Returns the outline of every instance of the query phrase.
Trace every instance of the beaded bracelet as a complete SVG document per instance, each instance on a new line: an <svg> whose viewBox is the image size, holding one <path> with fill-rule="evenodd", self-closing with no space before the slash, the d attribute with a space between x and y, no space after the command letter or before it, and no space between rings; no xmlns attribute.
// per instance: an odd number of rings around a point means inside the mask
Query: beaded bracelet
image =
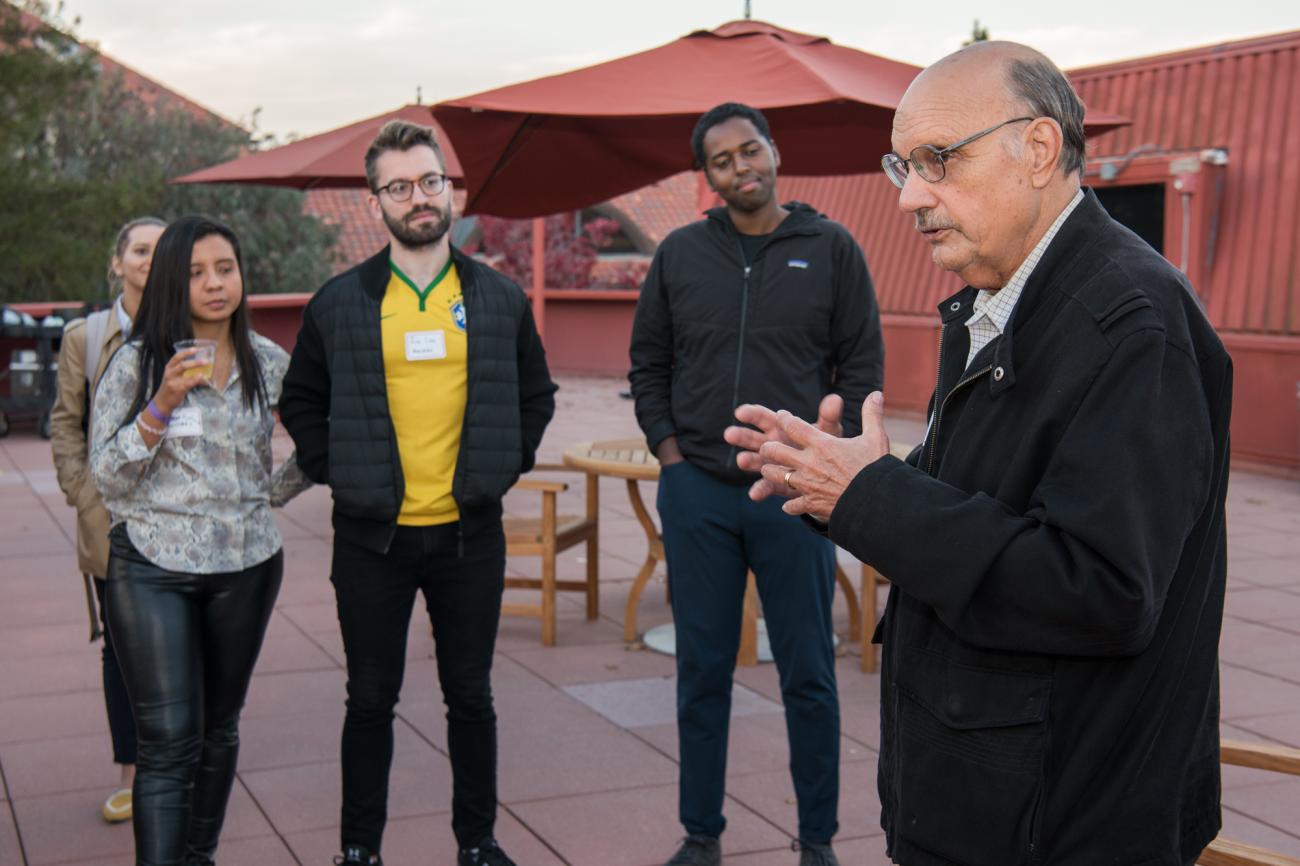
<svg viewBox="0 0 1300 866"><path fill-rule="evenodd" d="M145 430L159 437L164 437L166 433L166 429L153 426L145 420L144 413L140 413L136 419L137 424Z"/></svg>
<svg viewBox="0 0 1300 866"><path fill-rule="evenodd" d="M158 408L153 400L151 399L145 408L153 415L155 419L164 425L166 425L170 422L171 416L163 414Z"/></svg>

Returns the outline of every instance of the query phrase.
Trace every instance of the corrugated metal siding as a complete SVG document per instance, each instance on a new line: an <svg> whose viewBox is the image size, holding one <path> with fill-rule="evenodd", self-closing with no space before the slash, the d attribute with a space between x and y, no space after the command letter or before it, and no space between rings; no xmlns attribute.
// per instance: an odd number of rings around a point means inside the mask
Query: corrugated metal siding
<svg viewBox="0 0 1300 866"><path fill-rule="evenodd" d="M1090 156L1122 156L1143 145L1186 150L1214 147L1227 149L1229 157L1219 214L1219 233L1208 283L1197 287L1217 328L1228 331L1300 335L1300 281L1297 277L1297 248L1300 244L1300 162L1294 153L1300 140L1300 35L1299 31L1178 53L1073 71L1069 76L1087 104L1132 118L1133 124L1090 140Z"/></svg>

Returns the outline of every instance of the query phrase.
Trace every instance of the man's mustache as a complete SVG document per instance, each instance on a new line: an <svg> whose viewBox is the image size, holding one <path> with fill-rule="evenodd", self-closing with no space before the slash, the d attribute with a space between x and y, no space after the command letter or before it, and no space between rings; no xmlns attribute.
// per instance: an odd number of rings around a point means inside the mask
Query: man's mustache
<svg viewBox="0 0 1300 866"><path fill-rule="evenodd" d="M955 227L954 223L936 218L930 211L917 211L915 218L915 223L917 231L935 231L943 229L951 229Z"/></svg>
<svg viewBox="0 0 1300 866"><path fill-rule="evenodd" d="M443 215L441 210L435 207L426 205L417 207L411 210L402 220L408 222L420 215L427 213L439 216Z"/></svg>

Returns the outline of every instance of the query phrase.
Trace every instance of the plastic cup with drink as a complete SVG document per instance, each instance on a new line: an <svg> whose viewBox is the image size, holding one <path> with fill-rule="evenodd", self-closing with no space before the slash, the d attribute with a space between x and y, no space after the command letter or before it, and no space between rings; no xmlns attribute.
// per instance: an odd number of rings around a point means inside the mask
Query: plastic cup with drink
<svg viewBox="0 0 1300 866"><path fill-rule="evenodd" d="M202 366L192 367L184 371L183 376L188 377L202 377L211 382L214 375L215 358L217 344L215 340L205 339L190 339L176 342L173 349L178 353L188 350L194 350L187 360L204 362Z"/></svg>

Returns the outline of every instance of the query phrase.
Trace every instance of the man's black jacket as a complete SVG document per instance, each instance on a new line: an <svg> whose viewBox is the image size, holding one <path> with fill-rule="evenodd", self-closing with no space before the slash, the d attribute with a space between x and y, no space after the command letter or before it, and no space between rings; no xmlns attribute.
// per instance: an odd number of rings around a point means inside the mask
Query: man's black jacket
<svg viewBox="0 0 1300 866"><path fill-rule="evenodd" d="M296 444L298 464L310 479L332 487L335 532L344 539L382 553L391 543L404 493L404 479L388 405L382 348L380 307L390 276L388 247L373 257L325 283L308 304L286 376L280 404L281 419ZM509 278L453 249L451 254L462 286L468 335L467 403L452 491L467 535L475 523L500 517L500 500L521 474L531 468L546 426L554 412L555 390L525 294Z"/></svg>
<svg viewBox="0 0 1300 866"><path fill-rule="evenodd" d="M1028 280L1006 333L984 348L964 371L973 290L968 288L940 304L943 327L935 417L925 443L904 462L888 456L870 465L852 482L830 517L829 536L894 582L883 620L882 728L878 775L884 825L894 860L907 866L1185 866L1220 828L1217 649L1225 592L1225 503L1232 364L1183 275L1132 233L1110 219L1090 191L1065 223Z"/></svg>
<svg viewBox="0 0 1300 866"><path fill-rule="evenodd" d="M714 475L737 485L754 479L736 467L734 450L721 439L739 404L752 402L785 409L807 420L816 420L819 401L830 392L843 396L845 435L859 433L861 402L883 383L883 345L873 285L860 248L845 229L802 203L786 203L790 212L757 253L751 267L747 268L738 235L725 208L711 209L706 218L671 232L658 248L642 289L632 333L630 378L639 423L652 451L668 436L676 436L684 457Z"/></svg>

